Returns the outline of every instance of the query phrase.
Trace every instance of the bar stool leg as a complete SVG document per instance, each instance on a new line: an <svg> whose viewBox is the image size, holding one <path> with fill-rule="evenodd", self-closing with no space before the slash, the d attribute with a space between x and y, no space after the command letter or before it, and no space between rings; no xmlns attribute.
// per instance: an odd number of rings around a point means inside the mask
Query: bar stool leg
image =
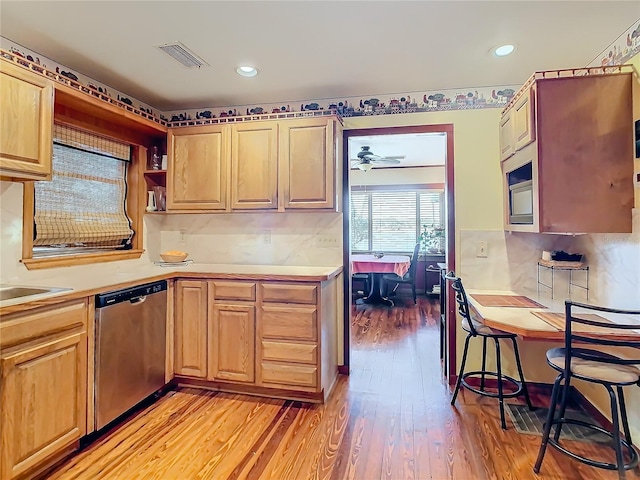
<svg viewBox="0 0 640 480"><path fill-rule="evenodd" d="M536 474L539 473L540 469L546 450L553 422L558 395L559 393L560 383L564 375L561 372L557 377L554 383L548 412L545 424L541 443L537 459L533 469Z"/></svg>
<svg viewBox="0 0 640 480"><path fill-rule="evenodd" d="M618 475L621 480L626 478L625 474L621 440L620 437L620 428L618 414L618 408L615 394L611 386L605 384L605 387L609 393L611 405L611 409L613 434L613 444L616 454L616 461L618 469Z"/></svg>
<svg viewBox="0 0 640 480"><path fill-rule="evenodd" d="M465 343L462 361L453 396L450 403L454 405L458 392L460 388L465 365L467 357L469 342L472 334L468 334L466 338Z"/></svg>
<svg viewBox="0 0 640 480"><path fill-rule="evenodd" d="M622 420L623 428L627 442L632 445L631 433L629 428L624 397L623 390L621 386L617 386L618 400L620 407L621 416Z"/></svg>
<svg viewBox="0 0 640 480"><path fill-rule="evenodd" d="M485 336L484 335L483 340L482 361L480 390L484 391L485 380L486 362L486 349L487 337Z"/></svg>
<svg viewBox="0 0 640 480"><path fill-rule="evenodd" d="M568 401L570 386L570 380L569 378L565 380L565 384L563 390L563 394L559 412L558 419L564 418ZM561 422L557 424L554 436L554 440L558 443L561 432L562 426L563 425Z"/></svg>
<svg viewBox="0 0 640 480"><path fill-rule="evenodd" d="M499 338L494 338L496 349L497 376L498 384L498 394L500 413L502 430L506 430L506 424L504 410L504 406L503 387L502 382L501 363L501 359L499 342Z"/></svg>
<svg viewBox="0 0 640 480"><path fill-rule="evenodd" d="M530 411L534 411L529 395L526 383L524 377L518 349L517 343L515 338L511 338L514 348L514 352L518 371L522 385L523 392L525 399Z"/></svg>

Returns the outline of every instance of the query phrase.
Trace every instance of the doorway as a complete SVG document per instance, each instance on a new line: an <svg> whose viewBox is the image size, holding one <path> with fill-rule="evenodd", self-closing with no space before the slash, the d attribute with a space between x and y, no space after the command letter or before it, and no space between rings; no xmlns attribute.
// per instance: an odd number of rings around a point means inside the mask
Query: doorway
<svg viewBox="0 0 640 480"><path fill-rule="evenodd" d="M446 255L446 271L455 271L455 232L454 177L453 124L439 124L437 125L426 125L345 130L343 134L343 203L343 235L344 295L345 300L344 313L344 366L340 372L345 373L349 372L351 345L351 319L352 295L351 262L350 263L352 222L351 215L351 167L350 154L352 158L356 154L349 150L350 139L355 140L359 137L391 136L413 134L439 134L445 136L444 189L444 219L446 227L446 236L444 240ZM451 295L445 295L446 301L441 307L446 310L442 326L443 332L444 355L442 363L442 374L448 384L452 382L455 371L456 348L455 337L456 333L455 322L447 322L446 319L455 318L454 302ZM448 291L446 287L441 295Z"/></svg>

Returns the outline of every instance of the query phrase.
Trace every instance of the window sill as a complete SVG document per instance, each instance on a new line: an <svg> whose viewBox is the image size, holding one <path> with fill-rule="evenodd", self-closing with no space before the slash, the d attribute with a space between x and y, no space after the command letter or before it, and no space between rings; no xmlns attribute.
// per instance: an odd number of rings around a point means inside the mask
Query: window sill
<svg viewBox="0 0 640 480"><path fill-rule="evenodd" d="M22 259L21 262L25 265L28 270L32 270L52 268L79 265L99 263L140 258L145 250L126 250L124 251L100 252L54 257Z"/></svg>

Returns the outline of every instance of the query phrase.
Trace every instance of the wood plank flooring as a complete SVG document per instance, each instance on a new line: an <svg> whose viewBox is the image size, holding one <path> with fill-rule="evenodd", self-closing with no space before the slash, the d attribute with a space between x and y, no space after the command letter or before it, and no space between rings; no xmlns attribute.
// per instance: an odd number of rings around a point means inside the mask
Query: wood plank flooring
<svg viewBox="0 0 640 480"><path fill-rule="evenodd" d="M416 307L410 299L399 298L395 308L363 306L352 307L352 374L341 377L325 406L183 388L169 393L154 404L138 412L63 464L47 477L55 480L115 479L176 480L199 479L267 479L290 480L317 479L389 480L548 479L576 480L617 478L615 473L589 467L549 449L539 475L532 471L540 440L539 436L519 434L509 421L507 432L500 429L497 401L461 391L455 409L449 405L450 393L440 376L436 301L420 298ZM548 398L534 397L534 404L546 406ZM629 479L640 478L636 470L626 474ZM585 452L595 448L592 444L581 443Z"/></svg>

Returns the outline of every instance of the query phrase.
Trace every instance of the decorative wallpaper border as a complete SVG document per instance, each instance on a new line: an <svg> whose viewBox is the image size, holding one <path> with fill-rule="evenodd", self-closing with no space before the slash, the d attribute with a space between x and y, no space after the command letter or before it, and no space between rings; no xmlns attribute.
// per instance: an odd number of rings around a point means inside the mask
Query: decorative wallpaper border
<svg viewBox="0 0 640 480"><path fill-rule="evenodd" d="M259 105L239 105L233 106L175 110L163 112L124 93L84 75L72 71L66 67L46 57L39 58L39 54L0 36L0 47L12 53L61 76L65 77L104 99L111 99L141 112L142 116L155 119L159 123L175 126L190 123L194 124L207 123L214 119L221 119L232 117L284 114L292 112L315 112L333 110L343 117L354 117L374 115L385 115L458 110L471 110L489 108L505 108L521 86L517 85L506 85L493 87L465 88L397 93L390 93L367 97L351 97L289 102L285 103L267 103ZM623 64L640 52L640 20L635 27L631 27L619 37L587 67L600 66L611 66Z"/></svg>
<svg viewBox="0 0 640 480"><path fill-rule="evenodd" d="M594 61L588 65L589 67L598 66L611 66L624 64L633 57L640 52L640 19L636 25L631 27L617 38L610 46L598 55Z"/></svg>

